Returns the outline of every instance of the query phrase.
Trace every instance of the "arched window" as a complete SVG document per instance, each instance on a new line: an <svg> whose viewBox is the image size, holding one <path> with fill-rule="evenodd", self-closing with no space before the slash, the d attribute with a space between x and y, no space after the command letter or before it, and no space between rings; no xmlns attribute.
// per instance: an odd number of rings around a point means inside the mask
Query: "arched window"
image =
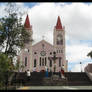
<svg viewBox="0 0 92 92"><path fill-rule="evenodd" d="M42 58L42 66L44 66L44 58Z"/></svg>
<svg viewBox="0 0 92 92"><path fill-rule="evenodd" d="M36 59L34 59L34 67L36 67Z"/></svg>
<svg viewBox="0 0 92 92"><path fill-rule="evenodd" d="M61 34L58 34L57 37L57 45L62 45L63 43L63 38Z"/></svg>
<svg viewBox="0 0 92 92"><path fill-rule="evenodd" d="M47 63L47 58L45 56L45 67Z"/></svg>
<svg viewBox="0 0 92 92"><path fill-rule="evenodd" d="M41 67L41 56L40 58L40 63L39 63Z"/></svg>
<svg viewBox="0 0 92 92"><path fill-rule="evenodd" d="M63 50L61 50L61 53L63 53Z"/></svg>
<svg viewBox="0 0 92 92"><path fill-rule="evenodd" d="M25 66L27 66L27 57L25 57Z"/></svg>

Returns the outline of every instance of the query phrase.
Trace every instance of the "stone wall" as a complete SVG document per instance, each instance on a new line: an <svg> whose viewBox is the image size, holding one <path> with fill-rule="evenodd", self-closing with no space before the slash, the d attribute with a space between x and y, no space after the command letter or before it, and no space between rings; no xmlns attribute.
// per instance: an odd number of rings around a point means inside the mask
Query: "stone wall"
<svg viewBox="0 0 92 92"><path fill-rule="evenodd" d="M90 79L92 82L92 64L88 64L85 68L86 69L84 69L87 75Z"/></svg>

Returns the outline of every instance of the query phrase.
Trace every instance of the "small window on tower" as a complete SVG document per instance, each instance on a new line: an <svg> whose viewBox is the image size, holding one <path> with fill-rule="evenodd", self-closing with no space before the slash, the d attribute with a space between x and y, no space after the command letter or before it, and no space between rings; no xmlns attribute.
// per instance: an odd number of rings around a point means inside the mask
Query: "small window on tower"
<svg viewBox="0 0 92 92"><path fill-rule="evenodd" d="M63 53L63 50L61 50L61 53Z"/></svg>
<svg viewBox="0 0 92 92"><path fill-rule="evenodd" d="M34 54L37 54L37 52L34 52Z"/></svg>
<svg viewBox="0 0 92 92"><path fill-rule="evenodd" d="M63 43L63 38L61 34L58 34L57 37L57 45L62 45Z"/></svg>

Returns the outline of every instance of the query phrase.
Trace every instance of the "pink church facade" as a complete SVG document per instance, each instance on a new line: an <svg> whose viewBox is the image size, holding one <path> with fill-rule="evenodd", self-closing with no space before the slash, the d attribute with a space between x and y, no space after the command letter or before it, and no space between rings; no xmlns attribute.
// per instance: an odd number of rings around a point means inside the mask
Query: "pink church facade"
<svg viewBox="0 0 92 92"><path fill-rule="evenodd" d="M65 72L67 72L68 63L66 59L65 52L65 27L62 27L61 21L59 16L58 15L57 23L55 27L54 28L52 36L53 34L53 45L46 41L45 40L41 40L41 41L33 45L32 46L32 42L29 42L31 43L25 45L25 48L21 50L21 52L19 56L20 62L20 69L22 65L23 67L22 71L25 71L30 70L32 72L35 68L35 71L39 72L43 70L46 70L46 66L47 67L49 71L54 71L58 72L60 71L62 66L64 67ZM31 39L33 35L32 26L30 26L29 18L27 14L26 22L25 20L25 25L24 25L28 32L29 31L31 35ZM53 52L57 53L56 54L57 59L56 60L52 59L53 57ZM55 71L54 69L55 67ZM54 63L55 62L57 63Z"/></svg>

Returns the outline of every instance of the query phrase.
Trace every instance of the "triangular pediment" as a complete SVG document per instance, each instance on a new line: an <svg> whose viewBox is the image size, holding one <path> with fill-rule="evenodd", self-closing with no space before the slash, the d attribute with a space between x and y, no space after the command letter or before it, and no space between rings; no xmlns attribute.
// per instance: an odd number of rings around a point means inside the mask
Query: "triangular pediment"
<svg viewBox="0 0 92 92"><path fill-rule="evenodd" d="M37 46L41 44L46 44L52 47L54 46L48 42L44 40L41 40L41 41L37 43L32 46L33 47Z"/></svg>

